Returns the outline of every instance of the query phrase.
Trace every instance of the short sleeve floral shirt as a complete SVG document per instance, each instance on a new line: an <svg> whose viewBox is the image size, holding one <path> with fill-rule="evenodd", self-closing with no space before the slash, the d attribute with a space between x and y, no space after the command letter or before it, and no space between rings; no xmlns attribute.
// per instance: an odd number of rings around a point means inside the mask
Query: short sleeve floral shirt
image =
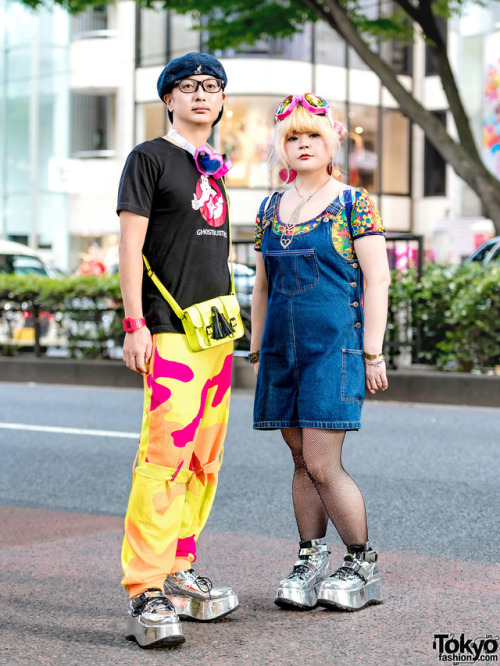
<svg viewBox="0 0 500 666"><path fill-rule="evenodd" d="M345 210L343 206L336 215L329 212L324 211L313 219L296 226L294 235L299 235L310 231L323 221L325 215L333 219L332 232L332 240L335 248L340 255L346 259L351 260L355 258L353 240L367 235L384 235L385 230L379 213L365 188L356 188L355 199L352 210L351 224L353 233L353 239L350 236L348 223L346 217ZM264 230L263 220L257 215L255 231L255 249L260 252ZM278 215L278 208L282 193L278 197L272 216L273 231L280 234L285 228ZM342 192L340 198L343 203Z"/></svg>

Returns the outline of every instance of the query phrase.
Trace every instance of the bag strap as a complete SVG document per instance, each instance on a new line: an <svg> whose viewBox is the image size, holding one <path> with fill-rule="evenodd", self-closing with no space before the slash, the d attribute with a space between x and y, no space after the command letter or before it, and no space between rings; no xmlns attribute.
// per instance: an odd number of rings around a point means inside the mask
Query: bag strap
<svg viewBox="0 0 500 666"><path fill-rule="evenodd" d="M170 293L159 279L152 269L145 255L142 254L143 261L147 271L147 273L162 295L169 304L177 316L181 319L183 319L184 315L182 310L176 301Z"/></svg>
<svg viewBox="0 0 500 666"><path fill-rule="evenodd" d="M353 240L352 223L351 219L352 215L353 202L352 197L352 189L347 189L343 191L344 204L345 206L346 219L348 223L349 228L349 232L352 240Z"/></svg>
<svg viewBox="0 0 500 666"><path fill-rule="evenodd" d="M143 261L148 275L151 279L162 295L169 304L174 312L181 320L185 317L182 309L154 272L148 260L144 254L142 254ZM234 279L234 275L232 253L231 228L231 223L229 209L229 199L223 178L222 181L223 187L226 199L226 203L229 235L229 253L231 264L231 288L230 295L235 295Z"/></svg>

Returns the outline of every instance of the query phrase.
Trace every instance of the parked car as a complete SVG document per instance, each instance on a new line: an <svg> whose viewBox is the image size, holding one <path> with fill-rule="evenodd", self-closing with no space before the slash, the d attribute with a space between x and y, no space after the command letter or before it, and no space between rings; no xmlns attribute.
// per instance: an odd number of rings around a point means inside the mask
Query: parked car
<svg viewBox="0 0 500 666"><path fill-rule="evenodd" d="M44 262L40 253L25 245L12 241L0 240L0 274L11 274L20 276L33 275L47 277L54 277L53 271ZM23 304L22 310L10 301L1 304L2 310L0 314L0 344L14 345L19 348L33 347L35 339L33 315ZM52 313L40 312L40 320L41 346L58 346L64 342L64 337L57 326Z"/></svg>
<svg viewBox="0 0 500 666"><path fill-rule="evenodd" d="M12 241L0 240L0 274L8 274L23 275L34 274L44 276L48 276L49 274L39 253L25 245Z"/></svg>
<svg viewBox="0 0 500 666"><path fill-rule="evenodd" d="M487 240L472 253L467 257L465 261L475 261L483 264L487 264L493 261L500 261L500 235Z"/></svg>
<svg viewBox="0 0 500 666"><path fill-rule="evenodd" d="M251 307L251 298L254 285L256 272L254 268L240 263L233 263L233 269L235 288L238 301L241 307Z"/></svg>

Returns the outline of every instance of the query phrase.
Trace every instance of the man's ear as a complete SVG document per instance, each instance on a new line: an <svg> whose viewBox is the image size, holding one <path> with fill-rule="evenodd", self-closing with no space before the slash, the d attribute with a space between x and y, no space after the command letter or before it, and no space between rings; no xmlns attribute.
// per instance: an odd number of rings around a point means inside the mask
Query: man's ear
<svg viewBox="0 0 500 666"><path fill-rule="evenodd" d="M172 97L171 93L166 93L163 98L164 101L167 106L168 110L172 112L173 110Z"/></svg>

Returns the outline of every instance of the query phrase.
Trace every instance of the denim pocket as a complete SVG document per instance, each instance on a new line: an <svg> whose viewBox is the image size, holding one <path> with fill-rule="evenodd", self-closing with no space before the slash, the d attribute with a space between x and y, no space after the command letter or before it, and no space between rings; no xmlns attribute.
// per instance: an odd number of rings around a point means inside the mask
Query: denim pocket
<svg viewBox="0 0 500 666"><path fill-rule="evenodd" d="M305 249L303 250L273 251L266 253L266 263L268 279L272 281L275 290L289 296L293 296L311 289L317 285L319 281L319 272L315 253L313 249Z"/></svg>
<svg viewBox="0 0 500 666"><path fill-rule="evenodd" d="M341 394L341 400L345 402L354 402L359 403L363 402L365 394L365 371L362 350L356 350L342 349L342 356Z"/></svg>

